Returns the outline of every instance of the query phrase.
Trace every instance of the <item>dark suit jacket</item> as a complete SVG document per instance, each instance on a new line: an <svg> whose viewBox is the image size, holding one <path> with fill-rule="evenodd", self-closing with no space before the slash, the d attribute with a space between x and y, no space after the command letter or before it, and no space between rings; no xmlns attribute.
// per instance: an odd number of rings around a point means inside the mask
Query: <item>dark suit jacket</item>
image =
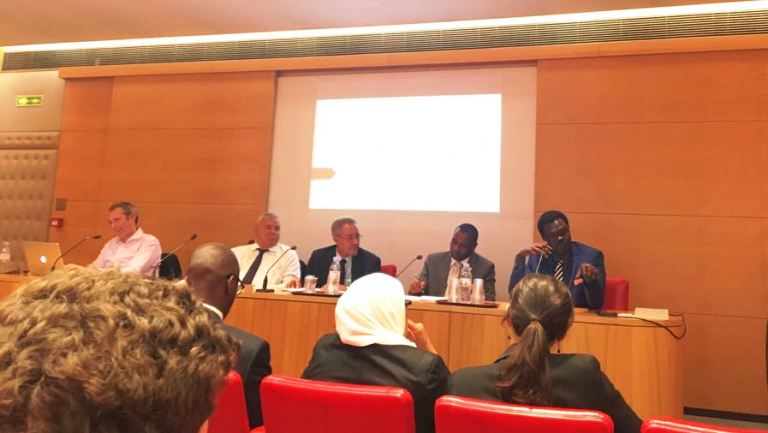
<svg viewBox="0 0 768 433"><path fill-rule="evenodd" d="M603 253L599 250L579 242L571 241L571 259L565 281L570 288L574 307L584 307L596 310L602 307L606 276ZM530 256L524 265L516 261L510 278L508 289L510 293L516 284L526 275L535 273L539 260L539 256ZM583 262L591 264L598 270L598 277L592 288L587 288L584 283L574 286L574 278ZM539 269L539 273L553 276L556 263L556 260L552 254L544 258Z"/></svg>
<svg viewBox="0 0 768 433"><path fill-rule="evenodd" d="M270 364L270 348L267 341L234 327L224 324L219 317L211 313L212 319L235 340L239 342L241 346L239 359L235 369L240 375L243 381L246 405L251 430L263 424L262 413L260 403L260 385L263 378L272 372Z"/></svg>
<svg viewBox="0 0 768 433"><path fill-rule="evenodd" d="M642 421L627 404L608 378L601 370L599 362L592 355L566 354L550 354L548 358L553 400L553 406L557 407L589 409L602 411L611 417L614 423L616 433L639 433ZM501 401L495 391L495 383L500 370L508 355L509 348L494 364L460 369L452 375L449 393L472 398Z"/></svg>
<svg viewBox="0 0 768 433"><path fill-rule="evenodd" d="M447 278L450 270L451 260L450 252L428 254L419 277L427 283L423 294L431 296L444 296L447 284ZM484 282L485 299L489 301L495 301L495 267L494 263L474 252L469 257L469 264L472 270L473 278L482 278Z"/></svg>
<svg viewBox="0 0 768 433"><path fill-rule="evenodd" d="M317 277L317 288L326 284L329 270L334 257L336 256L336 245L330 246L313 251L307 264L309 274ZM353 256L352 261L352 281L369 274L381 271L381 259L374 254L359 247L357 255Z"/></svg>
<svg viewBox="0 0 768 433"><path fill-rule="evenodd" d="M302 374L302 378L335 382L402 387L411 393L414 403L416 433L434 433L434 401L446 393L450 372L439 356L423 350L409 346L382 345L376 344L364 347L356 347L344 344L337 334L328 334L320 338L314 347L311 361ZM378 420L375 422L386 422L386 420Z"/></svg>

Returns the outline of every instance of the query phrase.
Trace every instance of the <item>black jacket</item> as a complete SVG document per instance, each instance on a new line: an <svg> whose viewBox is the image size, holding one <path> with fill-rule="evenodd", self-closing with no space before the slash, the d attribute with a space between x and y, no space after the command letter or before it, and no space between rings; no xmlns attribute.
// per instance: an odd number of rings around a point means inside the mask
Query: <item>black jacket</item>
<svg viewBox="0 0 768 433"><path fill-rule="evenodd" d="M308 274L313 275L317 277L317 288L321 287L325 285L327 281L328 272L334 257L336 256L336 244L313 251L308 262ZM381 261L379 257L372 253L359 247L357 254L352 257L352 281L371 273L380 272L381 268Z"/></svg>
<svg viewBox="0 0 768 433"><path fill-rule="evenodd" d="M224 324L218 316L211 314L211 318L226 332L241 345L239 359L235 369L239 374L243 381L247 412L251 429L262 425L263 421L260 403L260 385L264 377L272 373L270 362L270 346L265 340L234 327Z"/></svg>
<svg viewBox="0 0 768 433"><path fill-rule="evenodd" d="M336 333L323 336L315 345L310 363L302 374L302 378L335 382L402 387L410 392L414 402L416 433L434 433L434 401L446 393L450 373L441 357L421 349L409 346L372 344L364 347L355 347L343 343Z"/></svg>
<svg viewBox="0 0 768 433"><path fill-rule="evenodd" d="M599 361L591 355L571 354L550 354L548 358L553 400L553 406L557 407L599 410L610 416L614 420L614 433L639 433L642 421L627 404L621 395L601 369ZM509 348L494 364L460 369L452 375L449 393L455 395L481 399L501 401L495 390L495 384L500 370L508 356Z"/></svg>

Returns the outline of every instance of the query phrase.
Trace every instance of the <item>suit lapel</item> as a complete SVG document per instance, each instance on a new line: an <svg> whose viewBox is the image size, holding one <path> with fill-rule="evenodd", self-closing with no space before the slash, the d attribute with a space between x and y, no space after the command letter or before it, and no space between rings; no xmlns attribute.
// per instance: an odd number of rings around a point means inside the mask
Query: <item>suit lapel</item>
<svg viewBox="0 0 768 433"><path fill-rule="evenodd" d="M352 266L351 264L352 280L353 282L362 276L363 270L363 258L362 249L359 249L357 254L352 257Z"/></svg>
<svg viewBox="0 0 768 433"><path fill-rule="evenodd" d="M575 275L579 268L581 263L581 250L575 242L572 242L571 247L571 263L569 271L567 283L569 287L573 287L573 282Z"/></svg>

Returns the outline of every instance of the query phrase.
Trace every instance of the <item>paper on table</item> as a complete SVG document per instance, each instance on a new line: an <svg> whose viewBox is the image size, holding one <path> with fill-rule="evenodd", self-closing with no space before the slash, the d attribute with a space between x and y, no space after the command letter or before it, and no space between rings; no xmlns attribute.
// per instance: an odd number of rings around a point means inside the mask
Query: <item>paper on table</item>
<svg viewBox="0 0 768 433"><path fill-rule="evenodd" d="M420 296L406 295L406 299L413 301L428 302L435 302L438 300L443 300L447 298L440 296Z"/></svg>

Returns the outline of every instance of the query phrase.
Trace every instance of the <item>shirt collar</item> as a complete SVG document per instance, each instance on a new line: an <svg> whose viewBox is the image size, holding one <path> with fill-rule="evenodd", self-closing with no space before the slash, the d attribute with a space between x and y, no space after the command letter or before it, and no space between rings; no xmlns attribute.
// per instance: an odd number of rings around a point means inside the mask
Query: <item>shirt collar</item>
<svg viewBox="0 0 768 433"><path fill-rule="evenodd" d="M463 266L465 265L469 265L469 257L459 262L451 256L451 266L458 262L459 263Z"/></svg>
<svg viewBox="0 0 768 433"><path fill-rule="evenodd" d="M253 248L252 251L256 251L260 249L261 248L257 242L254 242L252 245ZM279 244L279 243L265 250L268 251L274 251L278 248Z"/></svg>
<svg viewBox="0 0 768 433"><path fill-rule="evenodd" d="M224 319L223 313L219 309L212 305L206 303L202 303L203 306L207 309L215 314L223 321Z"/></svg>
<svg viewBox="0 0 768 433"><path fill-rule="evenodd" d="M138 239L144 236L143 230L141 228L137 228L133 235L131 235L125 242L121 241L118 237L118 241L125 244Z"/></svg>

